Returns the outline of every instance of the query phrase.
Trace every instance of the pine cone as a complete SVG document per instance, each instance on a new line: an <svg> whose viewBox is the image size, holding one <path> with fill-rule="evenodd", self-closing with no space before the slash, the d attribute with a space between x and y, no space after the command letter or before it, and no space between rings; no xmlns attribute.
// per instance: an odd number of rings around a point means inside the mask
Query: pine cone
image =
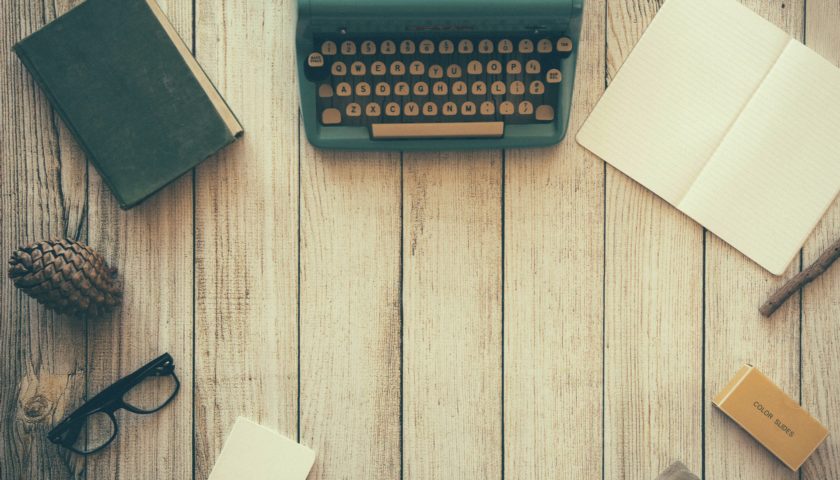
<svg viewBox="0 0 840 480"><path fill-rule="evenodd" d="M15 286L48 308L64 314L76 315L81 314L98 315L120 303L122 295L121 286L116 277L116 269L109 268L103 257L87 246L69 239L39 241L25 247L20 247L10 258L8 275L14 282Z"/></svg>

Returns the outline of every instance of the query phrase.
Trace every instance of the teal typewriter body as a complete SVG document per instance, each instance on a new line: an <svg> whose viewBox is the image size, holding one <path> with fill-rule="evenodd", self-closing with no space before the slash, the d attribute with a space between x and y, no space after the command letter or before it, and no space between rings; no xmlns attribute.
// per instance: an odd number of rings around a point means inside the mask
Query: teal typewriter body
<svg viewBox="0 0 840 480"><path fill-rule="evenodd" d="M583 4L583 0L299 0L296 41L302 117L307 137L315 147L360 150L438 150L543 146L557 143L565 136L569 121Z"/></svg>

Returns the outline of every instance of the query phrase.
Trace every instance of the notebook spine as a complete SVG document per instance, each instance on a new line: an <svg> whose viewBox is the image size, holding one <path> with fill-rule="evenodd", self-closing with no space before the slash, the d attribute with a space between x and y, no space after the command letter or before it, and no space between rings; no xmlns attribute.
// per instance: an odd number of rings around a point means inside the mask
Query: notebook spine
<svg viewBox="0 0 840 480"><path fill-rule="evenodd" d="M69 117L65 112L57 98L53 94L51 88L39 71L35 64L30 60L26 51L25 43L22 42L17 44L13 47L13 51L17 55L48 100L54 112L56 112L80 146L85 154L88 160L94 164L105 182L116 197L121 208L125 208L126 201L118 192L111 181L98 166L98 162L95 156L71 121Z"/></svg>

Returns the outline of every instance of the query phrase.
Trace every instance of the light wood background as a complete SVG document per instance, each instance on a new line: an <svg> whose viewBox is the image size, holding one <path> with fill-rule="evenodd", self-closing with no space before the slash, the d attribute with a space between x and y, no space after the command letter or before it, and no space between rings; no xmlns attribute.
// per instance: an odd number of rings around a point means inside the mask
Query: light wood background
<svg viewBox="0 0 840 480"><path fill-rule="evenodd" d="M840 471L840 269L831 270L767 321L758 315L757 306L781 282L637 184L577 146L573 136L654 15L661 2L640 0L587 1L570 133L561 145L546 149L415 154L352 154L314 150L304 139L299 118L294 61L294 0L162 0L161 4L246 127L246 137L140 207L123 213L10 49L14 43L75 5L78 0L0 0L0 254L37 239L67 236L89 242L119 268L126 286L125 304L108 318L74 320L53 315L16 291L8 280L0 282L0 479L206 479L236 416L247 416L318 450L312 479L651 479L678 458L704 479L839 479ZM710 398L744 361L756 364L835 432L799 473L792 473L710 405ZM122 433L106 452L85 459L66 454L49 444L44 433L87 397L166 350L173 353L184 387L173 404L154 416L120 415ZM834 62L840 64L840 2L832 0L749 0L745 3ZM840 235L840 205L834 205L785 276L792 275Z"/></svg>

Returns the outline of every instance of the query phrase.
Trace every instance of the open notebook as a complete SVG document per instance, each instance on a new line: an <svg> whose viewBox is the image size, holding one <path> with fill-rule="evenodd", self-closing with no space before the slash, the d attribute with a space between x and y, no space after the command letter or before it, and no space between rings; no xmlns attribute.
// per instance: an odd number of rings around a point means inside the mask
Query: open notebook
<svg viewBox="0 0 840 480"><path fill-rule="evenodd" d="M667 0L577 135L577 142L669 202L774 274L781 275L840 190L840 71L824 59L735 0Z"/></svg>

